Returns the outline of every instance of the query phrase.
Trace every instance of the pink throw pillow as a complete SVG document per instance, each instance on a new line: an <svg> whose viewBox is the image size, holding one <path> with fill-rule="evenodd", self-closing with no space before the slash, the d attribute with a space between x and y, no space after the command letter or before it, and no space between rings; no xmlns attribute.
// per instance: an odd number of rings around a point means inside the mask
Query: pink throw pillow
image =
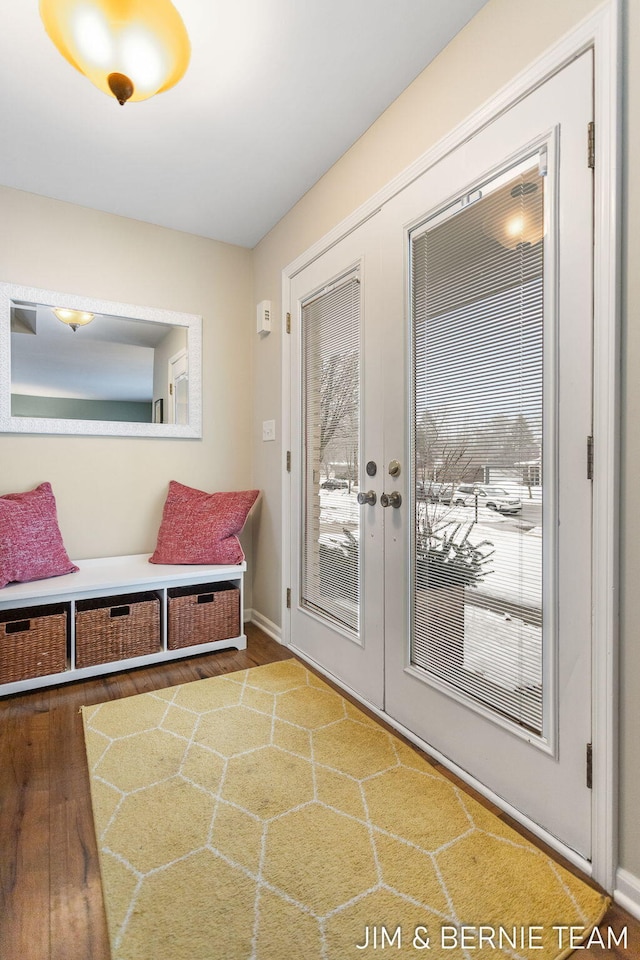
<svg viewBox="0 0 640 960"><path fill-rule="evenodd" d="M26 493L0 495L0 588L12 582L24 582L62 575L79 570L68 558L58 525L55 500L50 483L46 482Z"/></svg>
<svg viewBox="0 0 640 960"><path fill-rule="evenodd" d="M249 512L259 495L259 490L208 493L171 481L164 509L155 552L149 562L161 564L238 564L244 562L244 553L236 534L242 530Z"/></svg>

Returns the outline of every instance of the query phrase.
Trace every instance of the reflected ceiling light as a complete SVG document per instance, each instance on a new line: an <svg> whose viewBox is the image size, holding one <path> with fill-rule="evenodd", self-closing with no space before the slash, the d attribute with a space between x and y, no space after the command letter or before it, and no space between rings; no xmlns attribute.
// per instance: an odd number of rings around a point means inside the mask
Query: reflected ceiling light
<svg viewBox="0 0 640 960"><path fill-rule="evenodd" d="M120 104L147 99L174 86L184 76L190 60L190 41L180 14L169 0L40 0L40 15L49 36L62 55L104 93L115 96Z"/></svg>
<svg viewBox="0 0 640 960"><path fill-rule="evenodd" d="M54 315L62 322L70 326L73 332L77 331L78 326L83 326L91 322L95 316L93 313L65 308L52 308Z"/></svg>
<svg viewBox="0 0 640 960"><path fill-rule="evenodd" d="M538 194L538 185L532 182L523 182L515 185L509 192L514 202L510 201L508 207L501 201L497 203L494 212L487 217L484 223L484 232L496 240L506 249L515 249L520 245L534 245L544 237L544 220L542 204L542 196Z"/></svg>

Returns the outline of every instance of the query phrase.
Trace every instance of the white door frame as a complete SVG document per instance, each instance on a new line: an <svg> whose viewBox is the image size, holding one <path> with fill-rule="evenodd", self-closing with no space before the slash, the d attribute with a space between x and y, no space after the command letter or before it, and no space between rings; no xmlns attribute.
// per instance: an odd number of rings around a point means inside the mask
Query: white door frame
<svg viewBox="0 0 640 960"><path fill-rule="evenodd" d="M291 278L357 226L422 173L589 47L594 49L594 114L596 131L594 185L594 470L593 493L593 814L592 863L583 862L552 837L512 809L509 813L590 875L608 891L614 891L617 862L618 639L619 391L619 325L620 151L619 146L620 92L619 72L620 0L607 0L599 8L435 146L282 271L283 332L291 309L289 291ZM290 625L285 588L291 583L290 526L289 514L291 477L284 462L282 477L282 538L283 554L282 641L289 643ZM282 332L282 436L291 449L290 426L291 355L289 338ZM500 800L443 758L439 758L476 788L504 807Z"/></svg>
<svg viewBox="0 0 640 960"><path fill-rule="evenodd" d="M175 368L180 361L184 360L186 365L187 379L189 375L188 352L187 348L182 348L170 357L167 363L168 377L168 423L175 424L176 397L175 386L176 381Z"/></svg>

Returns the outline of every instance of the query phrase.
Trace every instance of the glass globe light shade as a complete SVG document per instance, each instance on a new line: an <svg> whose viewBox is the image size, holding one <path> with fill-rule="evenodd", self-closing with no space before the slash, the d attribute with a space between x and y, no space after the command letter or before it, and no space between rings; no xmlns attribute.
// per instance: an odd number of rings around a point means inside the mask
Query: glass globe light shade
<svg viewBox="0 0 640 960"><path fill-rule="evenodd" d="M49 36L62 55L104 93L115 96L121 104L144 100L173 86L184 76L190 60L190 41L180 14L169 0L40 0L40 15Z"/></svg>
<svg viewBox="0 0 640 960"><path fill-rule="evenodd" d="M52 308L54 315L62 322L68 325L75 332L79 326L83 326L91 322L95 316L93 313L66 308Z"/></svg>

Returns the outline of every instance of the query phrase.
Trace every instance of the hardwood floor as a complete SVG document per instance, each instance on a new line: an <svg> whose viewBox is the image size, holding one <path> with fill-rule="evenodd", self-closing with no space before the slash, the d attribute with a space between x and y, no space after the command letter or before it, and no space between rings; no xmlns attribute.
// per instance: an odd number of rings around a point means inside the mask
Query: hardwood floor
<svg viewBox="0 0 640 960"><path fill-rule="evenodd" d="M225 651L12 697L0 701L0 960L110 960L90 802L80 707L288 658L291 652L249 624L247 651ZM640 958L640 924L615 905L610 908L600 928L605 942L609 926L618 938L623 926L628 930L627 949L594 946L575 955L581 958ZM302 960L283 953L282 960Z"/></svg>

